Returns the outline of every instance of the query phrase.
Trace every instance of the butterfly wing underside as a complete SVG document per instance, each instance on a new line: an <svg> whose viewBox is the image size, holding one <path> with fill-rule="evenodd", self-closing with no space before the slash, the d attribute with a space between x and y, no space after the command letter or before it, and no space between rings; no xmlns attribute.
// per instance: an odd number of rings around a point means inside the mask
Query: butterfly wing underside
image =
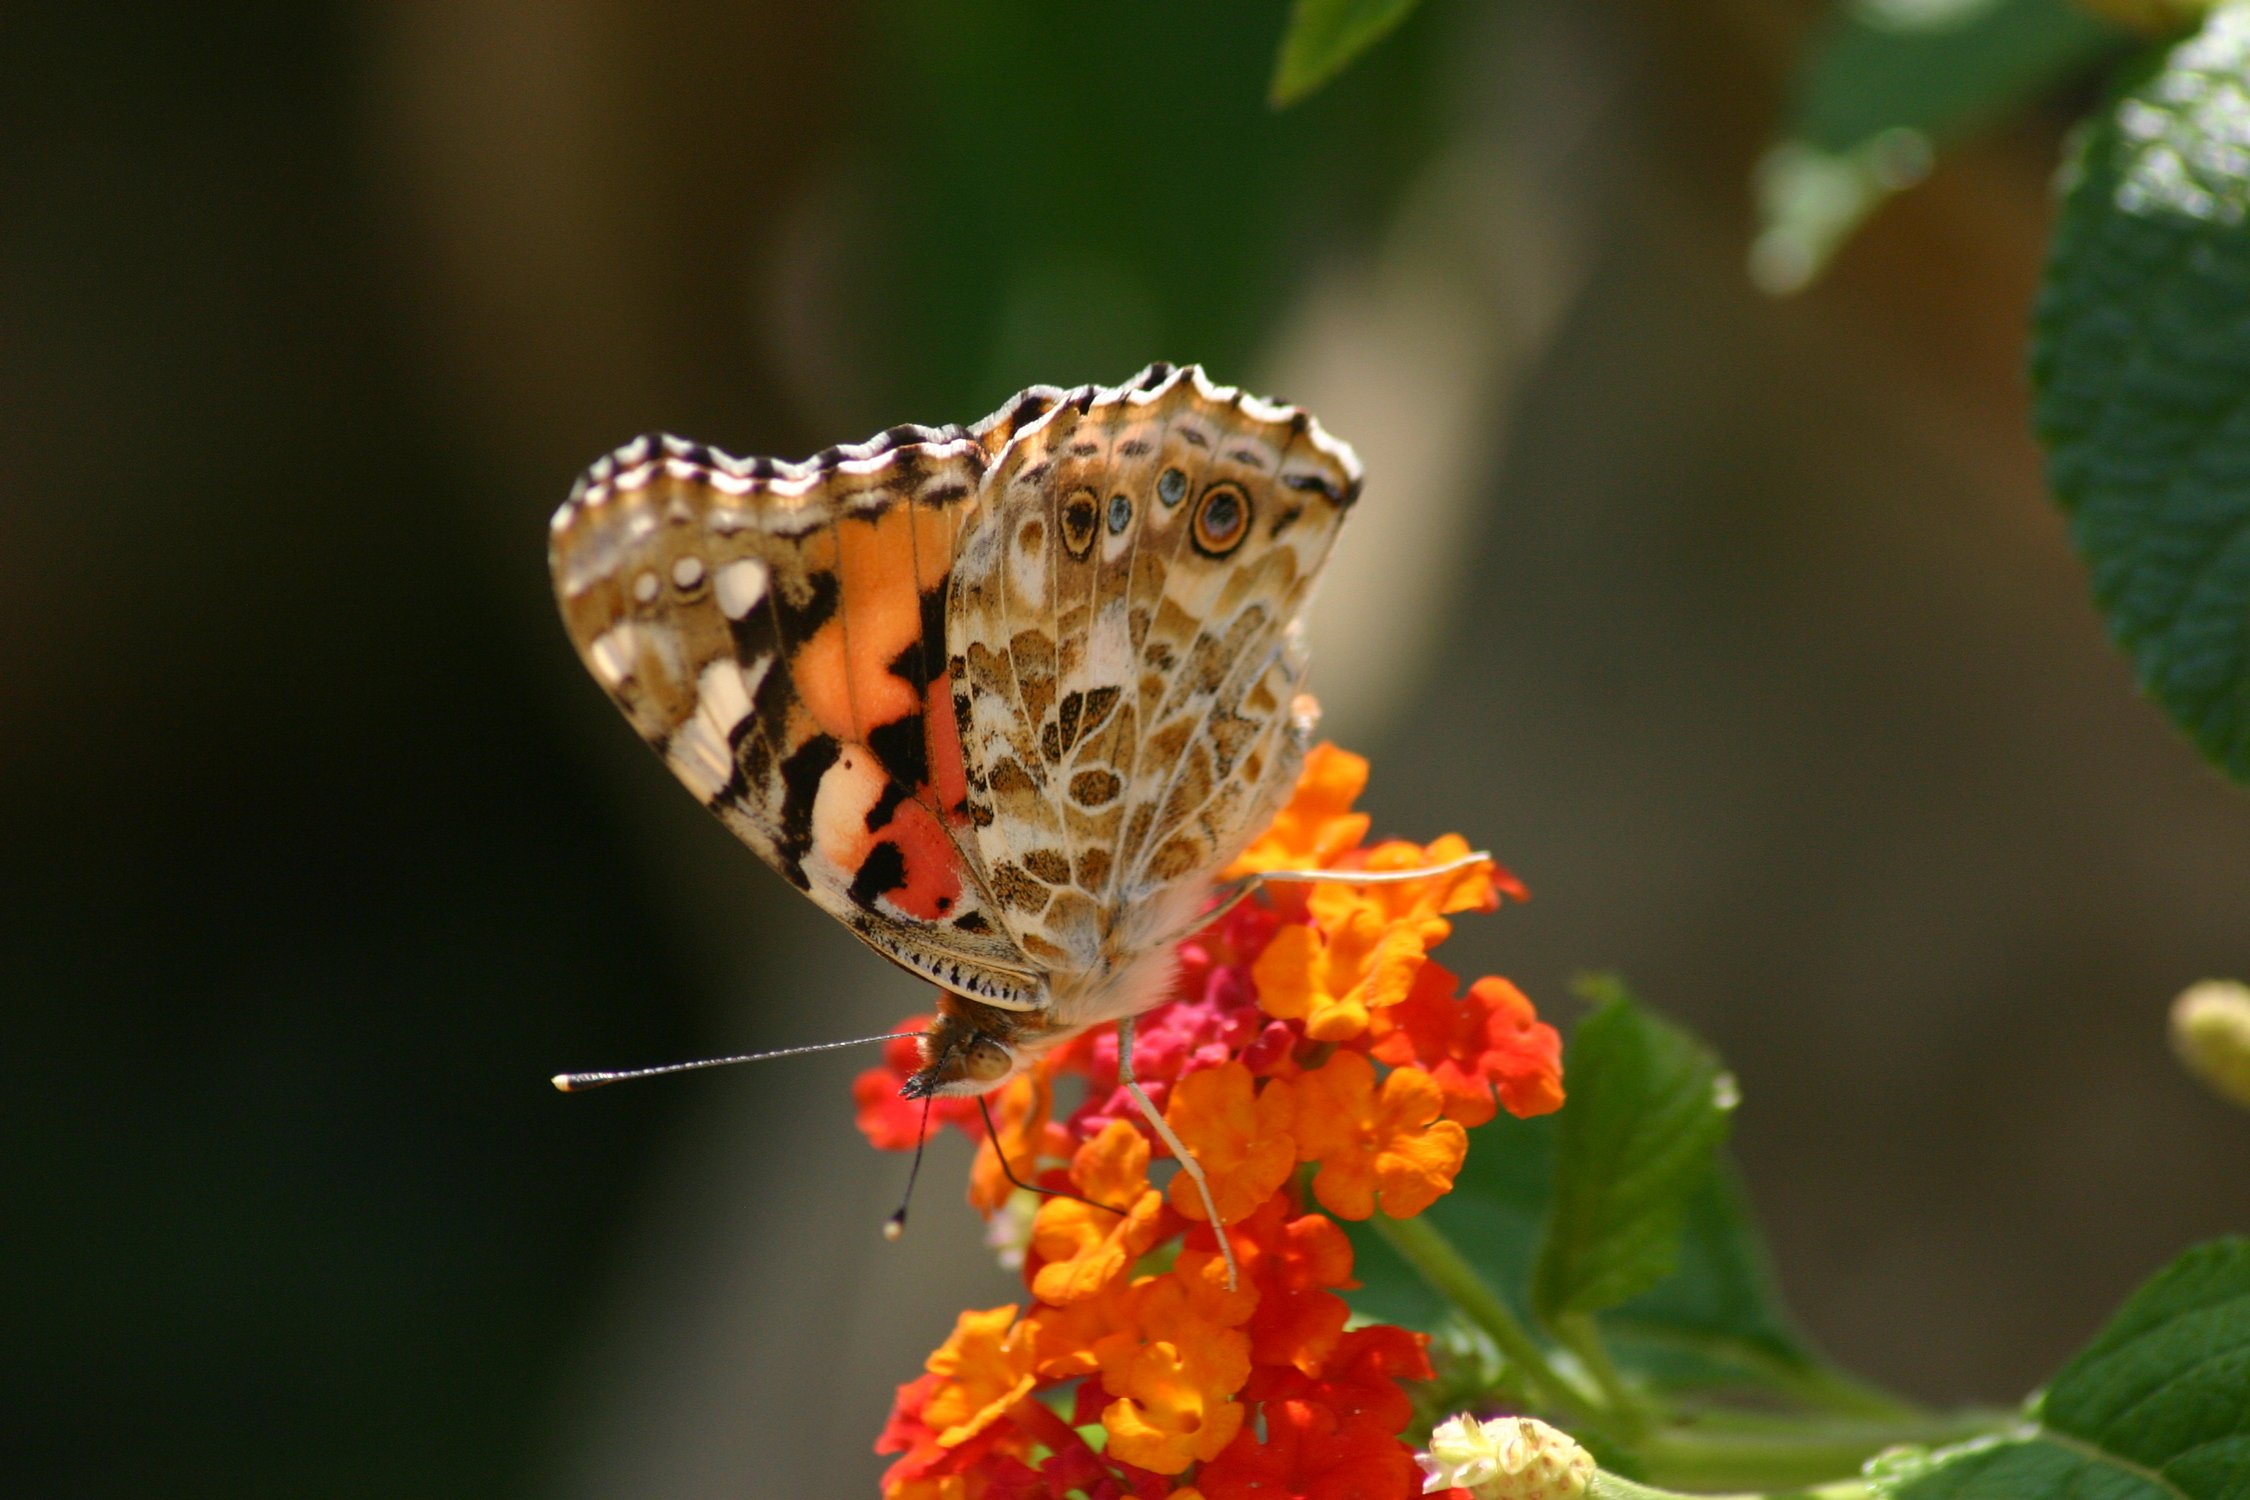
<svg viewBox="0 0 2250 1500"><path fill-rule="evenodd" d="M555 519L549 557L565 624L588 669L682 782L768 863L885 956L948 988L1000 1006L1037 1006L1040 985L1004 928L967 822L966 791L944 655L945 601L956 541L975 513L981 476L1016 424L1047 409L1044 396L1028 396L977 429L898 429L864 446L832 450L802 465L737 460L673 438L642 438L590 469Z"/></svg>
<svg viewBox="0 0 2250 1500"><path fill-rule="evenodd" d="M995 459L955 563L948 613L949 675L960 730L971 828L997 916L1024 952L1057 972L1089 973L1164 938L1188 901L1268 822L1295 781L1317 710L1297 693L1305 670L1297 623L1361 479L1355 458L1302 413L1208 384L1200 370L1157 366L1115 391L1077 391L1019 434Z"/></svg>

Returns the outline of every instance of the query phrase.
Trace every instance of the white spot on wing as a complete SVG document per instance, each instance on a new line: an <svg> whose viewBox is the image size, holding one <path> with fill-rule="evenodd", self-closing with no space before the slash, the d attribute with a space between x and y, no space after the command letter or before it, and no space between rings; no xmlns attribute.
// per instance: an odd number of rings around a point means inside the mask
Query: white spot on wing
<svg viewBox="0 0 2250 1500"><path fill-rule="evenodd" d="M588 647L588 658L595 673L607 688L614 689L632 677L639 644L636 628L630 622L615 626L594 639Z"/></svg>
<svg viewBox="0 0 2250 1500"><path fill-rule="evenodd" d="M672 736L666 748L667 759L675 773L700 800L707 802L726 786L733 774L732 756L727 741L712 730L709 719L700 710Z"/></svg>
<svg viewBox="0 0 2250 1500"><path fill-rule="evenodd" d="M755 558L744 558L729 564L719 570L715 576L716 595L722 612L729 618L738 620L747 616L765 596L769 581L769 570L764 562Z"/></svg>
<svg viewBox="0 0 2250 1500"><path fill-rule="evenodd" d="M698 679L698 719L707 721L721 738L729 737L750 711L750 700L742 671L732 658L721 658L707 665Z"/></svg>
<svg viewBox="0 0 2250 1500"><path fill-rule="evenodd" d="M672 577L676 586L683 590L693 589L700 583L704 575L704 566L700 558L690 555L676 559L672 569Z"/></svg>
<svg viewBox="0 0 2250 1500"><path fill-rule="evenodd" d="M655 573L651 571L645 571L636 576L632 586L633 597L639 602L645 604L654 603L660 591L660 583Z"/></svg>

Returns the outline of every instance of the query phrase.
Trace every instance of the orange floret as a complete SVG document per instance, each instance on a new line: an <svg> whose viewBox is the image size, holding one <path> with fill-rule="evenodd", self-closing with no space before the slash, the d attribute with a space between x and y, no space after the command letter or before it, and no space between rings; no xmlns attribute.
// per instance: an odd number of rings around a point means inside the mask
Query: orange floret
<svg viewBox="0 0 2250 1500"><path fill-rule="evenodd" d="M1416 1468L1405 1445L1373 1423L1342 1421L1331 1409L1312 1401L1284 1400L1266 1403L1264 1440L1245 1431L1219 1457L1202 1468L1196 1481L1209 1500L1365 1500L1369 1497L1408 1497L1418 1491Z"/></svg>
<svg viewBox="0 0 2250 1500"><path fill-rule="evenodd" d="M1325 868L1362 842L1370 824L1368 815L1351 811L1351 805L1365 788L1369 773L1368 760L1324 742L1309 751L1291 798L1264 833L1252 843L1226 872L1229 878L1268 870Z"/></svg>
<svg viewBox="0 0 2250 1500"><path fill-rule="evenodd" d="M988 1310L962 1312L950 1337L927 1358L926 1369L939 1380L923 1408L922 1421L936 1432L936 1442L943 1447L957 1447L985 1430L1032 1390L1035 1383L1031 1338L1016 1322L1017 1307L1012 1304Z"/></svg>
<svg viewBox="0 0 2250 1500"><path fill-rule="evenodd" d="M1222 1222L1240 1221L1281 1186L1296 1166L1296 1146L1290 1131L1294 1118L1294 1097L1290 1084L1275 1078L1260 1088L1244 1064L1233 1061L1186 1076L1175 1087L1165 1115L1207 1176ZM1208 1217L1201 1196L1184 1170L1174 1176L1168 1188L1171 1205L1184 1217L1200 1222Z"/></svg>
<svg viewBox="0 0 2250 1500"><path fill-rule="evenodd" d="M1366 1031L1372 1010L1401 1003L1408 996L1430 949L1451 933L1448 913L1494 909L1499 899L1494 868L1484 863L1448 875L1394 885L1321 885L1306 900L1312 925L1284 927L1255 962L1253 971L1262 1009L1277 1018L1303 1020L1307 1036L1317 1041L1346 1041ZM1406 870L1456 859L1469 853L1466 841L1449 834L1425 847L1394 841L1369 850L1362 864L1369 870Z"/></svg>
<svg viewBox="0 0 2250 1500"><path fill-rule="evenodd" d="M1246 1278L1257 1288L1257 1305L1247 1326L1254 1361L1260 1365L1296 1367L1308 1373L1317 1370L1334 1347L1348 1320L1349 1307L1332 1289L1352 1286L1353 1251L1348 1237L1334 1221L1318 1213L1294 1216L1286 1199L1278 1195L1230 1232L1244 1261Z"/></svg>
<svg viewBox="0 0 2250 1500"><path fill-rule="evenodd" d="M1051 1077L1041 1069L1017 1075L991 1097L991 1107L1000 1138L983 1137L971 1170L969 1196L970 1204L988 1215L1002 1205L1014 1190L997 1152L1006 1151L1006 1166L1025 1182L1036 1181L1040 1161L1050 1158L1061 1159L1071 1154L1071 1136L1051 1121L1053 1089Z"/></svg>
<svg viewBox="0 0 2250 1500"><path fill-rule="evenodd" d="M1312 1191L1323 1207L1345 1219L1364 1220L1372 1215L1378 1202L1390 1218L1413 1217L1450 1189L1466 1155L1467 1133L1457 1122L1443 1118L1444 1095L1431 1075L1414 1068L1398 1068L1377 1086L1373 1065L1357 1052L1339 1052L1320 1068L1298 1079L1298 1146L1301 1159L1321 1163Z"/></svg>
<svg viewBox="0 0 2250 1500"><path fill-rule="evenodd" d="M1520 1119L1550 1113L1563 1104L1562 1043L1556 1030L1540 1021L1530 1001L1510 981L1492 976L1477 981L1466 996L1455 997L1456 977L1435 962L1426 964L1406 1000L1375 1017L1371 1030L1378 1039L1369 1050L1376 1059L1396 1065L1418 1064L1430 1072L1445 1095L1445 1115L1470 1129L1487 1122L1503 1107Z"/></svg>
<svg viewBox="0 0 2250 1500"><path fill-rule="evenodd" d="M1248 1286L1226 1291L1224 1265L1216 1255L1185 1250L1169 1273L1140 1279L1135 1285L1135 1321L1142 1342L1166 1341L1180 1351L1184 1365L1195 1382L1214 1393L1234 1393L1250 1377L1250 1339L1240 1328L1250 1317L1258 1299ZM1117 1395L1123 1392L1112 1377L1117 1365L1114 1345L1104 1345L1101 1354L1105 1383Z"/></svg>
<svg viewBox="0 0 2250 1500"><path fill-rule="evenodd" d="M1243 1427L1244 1408L1196 1378L1192 1359L1169 1342L1160 1340L1131 1349L1114 1368L1104 1369L1104 1386L1120 1396L1103 1410L1103 1424L1109 1435L1108 1453L1123 1461L1164 1475L1178 1475L1192 1463L1208 1461L1224 1449Z"/></svg>
<svg viewBox="0 0 2250 1500"><path fill-rule="evenodd" d="M1139 1337L1134 1313L1136 1293L1123 1279L1106 1282L1095 1295L1063 1306L1038 1305L1025 1321L1032 1326L1037 1371L1043 1380L1058 1381L1093 1373L1099 1366L1099 1351L1110 1339Z"/></svg>
<svg viewBox="0 0 2250 1500"><path fill-rule="evenodd" d="M1094 1297L1154 1244L1160 1233L1163 1196L1148 1184L1149 1142L1133 1125L1119 1119L1078 1149L1070 1170L1073 1183L1091 1202L1051 1197L1042 1203L1033 1222L1031 1250L1041 1263L1033 1278L1033 1294L1047 1304L1066 1305Z"/></svg>

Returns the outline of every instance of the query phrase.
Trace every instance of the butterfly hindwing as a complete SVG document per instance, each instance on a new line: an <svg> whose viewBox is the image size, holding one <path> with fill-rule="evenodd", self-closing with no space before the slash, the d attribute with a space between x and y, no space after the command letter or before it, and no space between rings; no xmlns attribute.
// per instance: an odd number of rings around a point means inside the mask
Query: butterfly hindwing
<svg viewBox="0 0 2250 1500"><path fill-rule="evenodd" d="M565 623L587 667L686 786L777 870L885 955L949 988L1004 1006L1037 1005L1039 985L998 919L968 828L964 781L943 640L948 578L958 537L976 510L980 476L1015 424L1045 410L1045 397L1028 392L1025 404L976 429L900 429L860 448L833 450L801 466L738 460L671 438L640 439L591 469L555 520L550 559Z"/></svg>
<svg viewBox="0 0 2250 1500"><path fill-rule="evenodd" d="M1292 783L1310 735L1313 709L1296 694L1304 671L1296 624L1360 480L1356 460L1301 413L1210 385L1199 370L1156 366L1115 391L1077 391L1023 430L995 457L955 565L946 629L974 837L1001 920L1026 953L1052 969L1087 971L1158 935L1135 925L1178 919L1168 895L1199 890L1271 816Z"/></svg>

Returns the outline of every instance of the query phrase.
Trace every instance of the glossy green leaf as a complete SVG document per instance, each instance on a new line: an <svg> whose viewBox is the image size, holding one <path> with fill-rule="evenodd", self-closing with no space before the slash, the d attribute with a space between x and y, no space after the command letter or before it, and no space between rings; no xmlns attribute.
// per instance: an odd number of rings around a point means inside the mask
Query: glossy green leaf
<svg viewBox="0 0 2250 1500"><path fill-rule="evenodd" d="M1790 292L1809 282L1848 235L1885 198L1926 175L1935 150L2005 116L2122 47L2120 31L2067 0L1857 0L1838 6L1808 43L1780 144L1767 154L1758 174L1761 230L1752 255L1753 276L1769 291Z"/></svg>
<svg viewBox="0 0 2250 1500"><path fill-rule="evenodd" d="M2223 8L2144 80L2118 98L2086 135L2066 180L2065 199L2037 312L2033 370L2037 428L2049 451L2051 484L2067 513L2113 635L2132 656L2141 683L2219 766L2239 781L2250 781L2250 11Z"/></svg>
<svg viewBox="0 0 2250 1500"><path fill-rule="evenodd" d="M1570 1101L1558 1118L1554 1190L1531 1281L1533 1310L1547 1324L1608 1310L1657 1285L1677 1264L1687 1206L1710 1176L1715 1150L1725 1136L1735 1101L1735 1085L1710 1051L1690 1035L1644 1010L1613 980L1594 986L1603 1003L1579 1025L1565 1059Z"/></svg>
<svg viewBox="0 0 2250 1500"><path fill-rule="evenodd" d="M2093 1343L2063 1370L2030 1409L2030 1419L2020 1432L1950 1450L1889 1457L1870 1477L1885 1500L2237 1500L2250 1493L2250 1241L2231 1239L2193 1249L2137 1292Z"/></svg>
<svg viewBox="0 0 2250 1500"><path fill-rule="evenodd" d="M1277 108L1295 103L1320 88L1347 67L1359 55L1403 22L1420 0L1295 0L1269 91L1270 100Z"/></svg>

